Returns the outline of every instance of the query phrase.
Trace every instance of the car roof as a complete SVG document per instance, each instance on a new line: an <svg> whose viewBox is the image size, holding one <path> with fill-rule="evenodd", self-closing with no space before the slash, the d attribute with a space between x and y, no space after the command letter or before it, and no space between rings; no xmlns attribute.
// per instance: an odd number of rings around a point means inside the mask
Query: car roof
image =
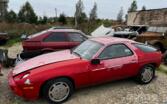
<svg viewBox="0 0 167 104"><path fill-rule="evenodd" d="M47 31L54 32L82 32L80 30L72 29L50 29Z"/></svg>
<svg viewBox="0 0 167 104"><path fill-rule="evenodd" d="M114 43L137 43L135 41L123 38L119 38L107 36L105 37L91 38L91 40L101 43L105 45L106 45Z"/></svg>
<svg viewBox="0 0 167 104"><path fill-rule="evenodd" d="M62 26L64 27L60 26L55 26L50 29L74 29L71 27L66 27Z"/></svg>
<svg viewBox="0 0 167 104"><path fill-rule="evenodd" d="M69 29L58 28L54 29L56 28L49 28L51 29L44 30L35 34L30 35L27 37L32 38L42 35L43 33L50 32L75 32L82 33L82 36L83 34L86 38L87 37L86 34L79 30L73 29L67 28Z"/></svg>

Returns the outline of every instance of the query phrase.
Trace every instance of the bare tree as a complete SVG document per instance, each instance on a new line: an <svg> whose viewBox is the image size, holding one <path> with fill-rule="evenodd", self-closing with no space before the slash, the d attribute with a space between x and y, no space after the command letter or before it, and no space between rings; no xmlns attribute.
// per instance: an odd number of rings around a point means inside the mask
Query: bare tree
<svg viewBox="0 0 167 104"><path fill-rule="evenodd" d="M84 4L83 4L82 0L79 0L76 5L75 18L75 27L78 27L78 22L81 17L83 13L84 8Z"/></svg>
<svg viewBox="0 0 167 104"><path fill-rule="evenodd" d="M97 19L97 6L96 2L95 2L93 7L90 13L89 20L92 21L93 19L93 21Z"/></svg>

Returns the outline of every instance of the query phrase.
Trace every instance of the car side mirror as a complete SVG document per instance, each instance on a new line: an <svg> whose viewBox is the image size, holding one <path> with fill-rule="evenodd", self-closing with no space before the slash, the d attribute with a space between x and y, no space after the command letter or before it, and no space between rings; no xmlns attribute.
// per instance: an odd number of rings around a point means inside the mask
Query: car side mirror
<svg viewBox="0 0 167 104"><path fill-rule="evenodd" d="M91 64L96 65L100 64L100 59L92 59L91 62Z"/></svg>

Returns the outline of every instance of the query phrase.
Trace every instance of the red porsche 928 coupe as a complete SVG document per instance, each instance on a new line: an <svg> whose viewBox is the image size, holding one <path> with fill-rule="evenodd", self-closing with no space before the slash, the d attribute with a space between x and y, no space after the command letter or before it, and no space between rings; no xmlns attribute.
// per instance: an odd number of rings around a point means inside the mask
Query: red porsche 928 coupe
<svg viewBox="0 0 167 104"><path fill-rule="evenodd" d="M83 87L104 83L109 81L122 79L130 77L135 77L139 83L143 84L147 84L151 82L155 75L155 69L160 66L162 54L156 49L150 46L130 40L117 38L107 37L102 37L98 38L93 38L88 40L84 42L73 50L65 50L51 53L38 56L22 63L18 65L10 72L9 77L9 84L14 93L18 95L27 99L33 100L37 98L42 94L49 102L54 103L61 103L67 100L72 94L76 89Z"/></svg>

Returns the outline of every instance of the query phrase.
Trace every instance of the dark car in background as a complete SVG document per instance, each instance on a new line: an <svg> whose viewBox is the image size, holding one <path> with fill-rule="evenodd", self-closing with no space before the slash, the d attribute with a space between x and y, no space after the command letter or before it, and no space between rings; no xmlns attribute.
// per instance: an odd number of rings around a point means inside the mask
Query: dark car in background
<svg viewBox="0 0 167 104"><path fill-rule="evenodd" d="M155 47L161 51L163 54L167 48L167 27L162 27L150 26L148 29L148 31L141 34L142 35L137 36L135 41L146 43L147 43Z"/></svg>
<svg viewBox="0 0 167 104"><path fill-rule="evenodd" d="M118 27L114 30L117 30L113 33L113 37L125 38L134 40L137 36L141 36L140 35L148 30L148 26L144 25L135 25L133 26L122 27Z"/></svg>
<svg viewBox="0 0 167 104"><path fill-rule="evenodd" d="M1 33L0 31L0 45L2 45L6 43L9 38L9 37L8 33Z"/></svg>

